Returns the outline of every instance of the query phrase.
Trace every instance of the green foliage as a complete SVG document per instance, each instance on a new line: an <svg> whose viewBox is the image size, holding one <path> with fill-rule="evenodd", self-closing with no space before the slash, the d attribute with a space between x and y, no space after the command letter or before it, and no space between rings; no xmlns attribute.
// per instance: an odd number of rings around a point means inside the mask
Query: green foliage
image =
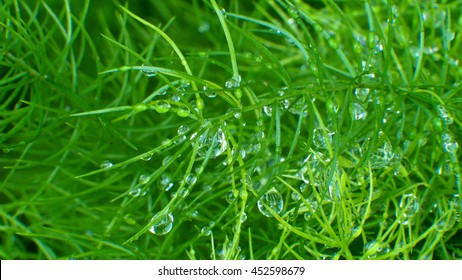
<svg viewBox="0 0 462 280"><path fill-rule="evenodd" d="M462 71L458 64L462 40L461 1L331 1L262 0L258 1L129 1L118 6L110 1L39 1L5 0L0 9L0 155L0 258L5 259L408 259L461 259L461 188L460 153L457 141L462 138L461 117Z"/></svg>

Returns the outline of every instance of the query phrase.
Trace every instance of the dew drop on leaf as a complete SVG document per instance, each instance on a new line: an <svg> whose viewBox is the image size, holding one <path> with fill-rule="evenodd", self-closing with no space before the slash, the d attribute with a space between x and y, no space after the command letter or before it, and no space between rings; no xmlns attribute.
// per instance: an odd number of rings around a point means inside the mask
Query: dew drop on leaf
<svg viewBox="0 0 462 280"><path fill-rule="evenodd" d="M350 106L350 113L353 119L356 120L365 120L367 116L367 112L361 104L357 103L351 103Z"/></svg>
<svg viewBox="0 0 462 280"><path fill-rule="evenodd" d="M170 110L171 106L168 102L161 100L154 105L154 109L159 113L161 114L166 113Z"/></svg>
<svg viewBox="0 0 462 280"><path fill-rule="evenodd" d="M399 204L400 214L400 218L399 222L404 225L410 224L411 221L416 213L419 211L420 205L417 198L414 194L406 194L402 196L402 197Z"/></svg>
<svg viewBox="0 0 462 280"><path fill-rule="evenodd" d="M191 186L195 184L197 180L197 176L193 173L190 173L186 176L185 181L186 183Z"/></svg>
<svg viewBox="0 0 462 280"><path fill-rule="evenodd" d="M152 233L156 235L164 235L170 232L173 226L174 218L172 214L173 213L169 213L158 222L153 225L149 230Z"/></svg>
<svg viewBox="0 0 462 280"><path fill-rule="evenodd" d="M139 180L138 180L141 185L145 185L145 184L149 183L150 179L151 179L150 175L146 174L143 174L139 176Z"/></svg>
<svg viewBox="0 0 462 280"><path fill-rule="evenodd" d="M182 125L178 128L177 133L178 131L178 135L182 135L187 133L190 129L190 127L186 125Z"/></svg>
<svg viewBox="0 0 462 280"><path fill-rule="evenodd" d="M101 163L100 168L109 168L113 166L113 163L112 162L108 160L105 160Z"/></svg>
<svg viewBox="0 0 462 280"><path fill-rule="evenodd" d="M283 207L283 201L282 197L277 190L273 188L262 196L258 201L257 204L259 210L263 215L267 217L271 217L273 216L271 212L272 211L278 214L282 211Z"/></svg>

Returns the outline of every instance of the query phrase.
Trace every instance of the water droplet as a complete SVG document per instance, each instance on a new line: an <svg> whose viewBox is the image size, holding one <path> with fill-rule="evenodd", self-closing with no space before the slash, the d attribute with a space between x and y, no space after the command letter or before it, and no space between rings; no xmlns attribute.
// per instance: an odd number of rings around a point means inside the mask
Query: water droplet
<svg viewBox="0 0 462 280"><path fill-rule="evenodd" d="M239 192L239 196L242 200L246 201L248 198L248 193L246 189L245 188L241 188L241 190Z"/></svg>
<svg viewBox="0 0 462 280"><path fill-rule="evenodd" d="M351 237L354 238L358 237L361 233L361 226L359 225L357 225L353 227L351 231Z"/></svg>
<svg viewBox="0 0 462 280"><path fill-rule="evenodd" d="M154 109L159 113L161 114L166 113L170 110L171 106L169 103L163 100L159 100L154 106Z"/></svg>
<svg viewBox="0 0 462 280"><path fill-rule="evenodd" d="M332 135L334 135L334 132L330 132L330 131L326 129L327 139L325 137L322 129L318 128L313 130L313 142L315 146L322 149L326 149L328 144L332 143Z"/></svg>
<svg viewBox="0 0 462 280"><path fill-rule="evenodd" d="M134 225L136 222L136 221L133 217L132 215L128 214L123 217L123 218L126 223L130 225Z"/></svg>
<svg viewBox="0 0 462 280"><path fill-rule="evenodd" d="M435 229L440 232L444 232L447 231L446 225L446 221L443 219L444 220L440 220L436 225L435 223Z"/></svg>
<svg viewBox="0 0 462 280"><path fill-rule="evenodd" d="M202 173L204 170L204 168L201 164L199 167L198 165L195 169L196 174L198 174L198 175Z"/></svg>
<svg viewBox="0 0 462 280"><path fill-rule="evenodd" d="M356 88L354 92L355 95L359 100L363 102L366 101L367 98L370 92L370 89L368 88Z"/></svg>
<svg viewBox="0 0 462 280"><path fill-rule="evenodd" d="M167 156L163 159L162 164L163 165L168 165L172 160L173 162L173 157L171 156Z"/></svg>
<svg viewBox="0 0 462 280"><path fill-rule="evenodd" d="M202 188L202 189L204 193L209 192L212 190L212 186L208 184L204 184Z"/></svg>
<svg viewBox="0 0 462 280"><path fill-rule="evenodd" d="M444 150L449 153L453 155L455 155L458 149L458 144L455 140L453 135L449 132L445 132L447 133L443 133L442 138L442 142Z"/></svg>
<svg viewBox="0 0 462 280"><path fill-rule="evenodd" d="M171 101L176 102L180 102L181 100L180 96L177 94L173 94L170 98ZM182 90L177 88L177 91L184 91Z"/></svg>
<svg viewBox="0 0 462 280"><path fill-rule="evenodd" d="M287 8L289 14L291 17L297 19L295 18L299 18L299 11L296 7L292 6L288 6L288 10Z"/></svg>
<svg viewBox="0 0 462 280"><path fill-rule="evenodd" d="M167 138L163 140L162 140L161 144L166 147L171 146L173 143L171 139Z"/></svg>
<svg viewBox="0 0 462 280"><path fill-rule="evenodd" d="M190 112L188 108L184 107L179 107L176 112L179 117L188 117L190 114Z"/></svg>
<svg viewBox="0 0 462 280"><path fill-rule="evenodd" d="M210 236L210 235L212 232L211 228L208 226L206 226L202 228L201 231L201 235L204 236Z"/></svg>
<svg viewBox="0 0 462 280"><path fill-rule="evenodd" d="M217 96L217 92L216 91L206 90L206 88L204 85L205 95L209 98L215 98Z"/></svg>
<svg viewBox="0 0 462 280"><path fill-rule="evenodd" d="M336 41L335 37L330 37L328 40L328 45L335 50L337 50L339 47L337 40Z"/></svg>
<svg viewBox="0 0 462 280"><path fill-rule="evenodd" d="M443 121L443 122L447 124L451 124L453 123L453 119L451 115L443 105L438 105L437 108L438 113L440 117Z"/></svg>
<svg viewBox="0 0 462 280"><path fill-rule="evenodd" d="M315 23L313 26L316 32L320 33L323 32L323 28L319 23Z"/></svg>
<svg viewBox="0 0 462 280"><path fill-rule="evenodd" d="M384 229L388 226L388 222L385 220L384 220L379 223L381 224L379 224L382 229Z"/></svg>
<svg viewBox="0 0 462 280"><path fill-rule="evenodd" d="M188 213L189 217L195 219L199 217L199 212L196 210Z"/></svg>
<svg viewBox="0 0 462 280"><path fill-rule="evenodd" d="M139 176L139 180L138 180L141 185L145 185L145 184L149 183L149 182L151 178L151 176L147 174L143 174Z"/></svg>
<svg viewBox="0 0 462 280"><path fill-rule="evenodd" d="M134 197L144 196L146 195L146 191L144 191L140 188L136 188L134 189L133 189L129 191L129 195L133 196Z"/></svg>
<svg viewBox="0 0 462 280"><path fill-rule="evenodd" d="M186 125L182 125L178 128L177 133L178 131L178 135L182 135L187 133L190 129L190 127Z"/></svg>
<svg viewBox="0 0 462 280"><path fill-rule="evenodd" d="M113 166L113 163L112 162L108 160L105 160L101 163L100 168L109 168Z"/></svg>
<svg viewBox="0 0 462 280"><path fill-rule="evenodd" d="M400 220L399 222L404 225L405 225L409 224L414 216L414 214L418 212L419 210L420 205L417 198L414 194L407 194L403 195L400 201L399 206L401 212L400 215Z"/></svg>
<svg viewBox="0 0 462 280"><path fill-rule="evenodd" d="M360 54L362 52L362 48L360 43L359 42L355 40L353 43L353 50L356 54Z"/></svg>
<svg viewBox="0 0 462 280"><path fill-rule="evenodd" d="M159 186L162 190L167 191L171 190L171 189L174 185L174 184L170 176L166 174L163 174L160 181L160 186Z"/></svg>
<svg viewBox="0 0 462 280"><path fill-rule="evenodd" d="M303 216L306 221L310 220L313 216L313 213L309 211L307 212L305 212Z"/></svg>
<svg viewBox="0 0 462 280"><path fill-rule="evenodd" d="M381 169L387 166L393 157L394 155L392 150L392 146L389 140L385 137L379 136L376 147L372 147L371 150L372 152L370 158L370 164L372 169ZM364 143L362 149L364 152L368 148L369 142L372 140L369 138L367 138Z"/></svg>
<svg viewBox="0 0 462 280"><path fill-rule="evenodd" d="M197 176L193 173L190 173L186 176L185 181L186 183L191 186L195 184L197 180Z"/></svg>
<svg viewBox="0 0 462 280"><path fill-rule="evenodd" d="M335 174L330 180L329 182L327 178L326 179L328 185L327 196L327 200L332 201L339 201L341 197L341 183L340 183L338 178L342 176L340 175ZM328 177L327 173L326 172L326 177ZM337 170L339 170L338 167Z"/></svg>
<svg viewBox="0 0 462 280"><path fill-rule="evenodd" d="M175 139L174 143L177 145L183 143L186 139L187 137L184 135L180 136L179 138Z"/></svg>
<svg viewBox="0 0 462 280"><path fill-rule="evenodd" d="M375 240L374 240L367 242L364 246L364 254L369 258L374 258L378 255L376 254L382 251L382 244L379 242Z"/></svg>
<svg viewBox="0 0 462 280"><path fill-rule="evenodd" d="M247 220L247 214L244 212L243 212L241 217L240 222L243 223Z"/></svg>
<svg viewBox="0 0 462 280"><path fill-rule="evenodd" d="M240 148L239 151L240 155L242 159L245 159L246 155L246 150L244 148Z"/></svg>
<svg viewBox="0 0 462 280"><path fill-rule="evenodd" d="M365 120L367 116L367 112L361 104L357 103L351 103L350 106L350 112L352 116L355 120Z"/></svg>
<svg viewBox="0 0 462 280"><path fill-rule="evenodd" d="M278 214L282 211L283 207L283 201L282 197L277 190L273 188L262 196L258 201L257 204L259 210L263 215L267 217L271 217L273 216L270 210L270 209L277 214Z"/></svg>
<svg viewBox="0 0 462 280"><path fill-rule="evenodd" d="M214 129L208 129L200 136L199 140L199 144L198 155L205 156L208 152L210 148L212 151L212 157L216 157L223 154L227 150L228 144L226 137L221 127Z"/></svg>
<svg viewBox="0 0 462 280"><path fill-rule="evenodd" d="M236 199L235 195L234 195L233 191L231 191L227 193L225 197L225 199L229 204L233 203Z"/></svg>
<svg viewBox="0 0 462 280"><path fill-rule="evenodd" d="M226 150L228 146L228 142L227 141L224 133L220 127L217 131L216 138L217 136L217 142L216 142L218 146L215 149L213 153L214 157L216 157L224 153Z"/></svg>
<svg viewBox="0 0 462 280"><path fill-rule="evenodd" d="M137 104L132 107L135 111L140 112L144 111L148 109L148 106L146 104L142 103L138 104Z"/></svg>
<svg viewBox="0 0 462 280"><path fill-rule="evenodd" d="M300 199L300 195L298 193L294 192L291 193L291 198L295 201L299 201Z"/></svg>
<svg viewBox="0 0 462 280"><path fill-rule="evenodd" d="M280 105L282 109L286 110L290 107L291 103L288 99L283 99L285 100L281 100L279 104Z"/></svg>
<svg viewBox="0 0 462 280"><path fill-rule="evenodd" d="M446 30L444 33L444 35L446 39L448 42L454 40L455 36L455 32L454 32L450 30Z"/></svg>
<svg viewBox="0 0 462 280"><path fill-rule="evenodd" d="M301 195L302 194L304 194L308 186L308 184L306 183L302 183L299 187Z"/></svg>
<svg viewBox="0 0 462 280"><path fill-rule="evenodd" d="M261 144L258 142L254 144L251 146L251 151L255 152L253 153L257 153L259 152L261 148Z"/></svg>
<svg viewBox="0 0 462 280"><path fill-rule="evenodd" d="M448 58L448 63L453 66L458 67L460 63L459 59L455 59L451 57Z"/></svg>
<svg viewBox="0 0 462 280"><path fill-rule="evenodd" d="M173 213L170 213L164 217L158 222L152 226L149 230L152 233L156 235L164 235L170 232L173 226L174 218L172 214Z"/></svg>
<svg viewBox="0 0 462 280"><path fill-rule="evenodd" d="M237 76L233 76L230 80L226 81L225 86L225 87L229 89L231 88L235 88L240 86L241 82L241 78L238 74Z"/></svg>
<svg viewBox="0 0 462 280"><path fill-rule="evenodd" d="M196 103L196 111L199 112L202 110L203 110L204 106L204 102L202 98L198 97L197 96Z"/></svg>
<svg viewBox="0 0 462 280"><path fill-rule="evenodd" d="M209 31L210 30L210 26L209 22L204 22L199 26L198 31L201 33L205 33Z"/></svg>
<svg viewBox="0 0 462 280"><path fill-rule="evenodd" d="M197 137L198 133L197 132L193 132L191 135L190 140L193 140Z"/></svg>
<svg viewBox="0 0 462 280"><path fill-rule="evenodd" d="M180 197L184 197L183 198L188 196L189 192L190 191L186 188L182 188L184 189L180 189L178 192L178 194Z"/></svg>
<svg viewBox="0 0 462 280"><path fill-rule="evenodd" d="M227 16L227 12L226 12L225 8L222 8L221 10L221 14L226 17Z"/></svg>
<svg viewBox="0 0 462 280"><path fill-rule="evenodd" d="M144 64L141 64L143 65L141 66L146 68L142 68L142 71L144 75L148 77L152 77L156 76L156 72L146 67L151 67Z"/></svg>
<svg viewBox="0 0 462 280"><path fill-rule="evenodd" d="M152 158L153 153L149 152L147 153L146 153L141 156L141 160L146 161L150 161Z"/></svg>
<svg viewBox="0 0 462 280"><path fill-rule="evenodd" d="M418 142L418 146L421 147L425 146L428 141L428 137L427 139L426 135L422 135L424 134L420 135L419 134Z"/></svg>
<svg viewBox="0 0 462 280"><path fill-rule="evenodd" d="M263 110L266 116L267 115L268 117L272 117L272 114L273 110L272 105L266 105L268 106L263 106Z"/></svg>

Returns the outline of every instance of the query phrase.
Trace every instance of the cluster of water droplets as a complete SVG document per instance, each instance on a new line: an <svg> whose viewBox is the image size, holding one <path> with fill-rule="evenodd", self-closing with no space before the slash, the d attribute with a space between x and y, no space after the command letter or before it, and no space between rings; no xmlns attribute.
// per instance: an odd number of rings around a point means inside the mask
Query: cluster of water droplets
<svg viewBox="0 0 462 280"><path fill-rule="evenodd" d="M451 132L447 131L442 134L442 142L444 151L450 154L455 156L458 149L458 144L453 135Z"/></svg>
<svg viewBox="0 0 462 280"><path fill-rule="evenodd" d="M384 168L389 165L394 156L393 149L391 142L387 139L381 131L377 140L375 144L371 147L371 152L369 160L372 169L380 169ZM372 139L371 137L367 137L363 143L361 150L364 152L368 149Z"/></svg>
<svg viewBox="0 0 462 280"><path fill-rule="evenodd" d="M230 89L239 87L241 83L242 78L238 75L237 75L235 76L234 76L230 79L226 81L225 86L226 88Z"/></svg>
<svg viewBox="0 0 462 280"><path fill-rule="evenodd" d="M373 259L379 256L386 254L390 252L390 247L389 245L379 241L375 240L371 240L364 245L364 253L369 259Z"/></svg>
<svg viewBox="0 0 462 280"><path fill-rule="evenodd" d="M445 106L441 105L437 105L437 111L439 116L443 122L447 125L449 125L453 123L453 118L451 113L447 110Z"/></svg>
<svg viewBox="0 0 462 280"><path fill-rule="evenodd" d="M134 188L129 191L129 195L135 197L145 196L147 192L148 191L144 190L140 187L135 187L137 188Z"/></svg>
<svg viewBox="0 0 462 280"><path fill-rule="evenodd" d="M262 108L263 112L266 116L271 118L273 115L273 110L274 106L278 106L280 112L286 111L292 114L296 115L300 115L308 116L308 107L302 98L295 96L290 96L286 97L288 89L287 87L277 90L278 97L282 97L278 103L265 105Z"/></svg>

